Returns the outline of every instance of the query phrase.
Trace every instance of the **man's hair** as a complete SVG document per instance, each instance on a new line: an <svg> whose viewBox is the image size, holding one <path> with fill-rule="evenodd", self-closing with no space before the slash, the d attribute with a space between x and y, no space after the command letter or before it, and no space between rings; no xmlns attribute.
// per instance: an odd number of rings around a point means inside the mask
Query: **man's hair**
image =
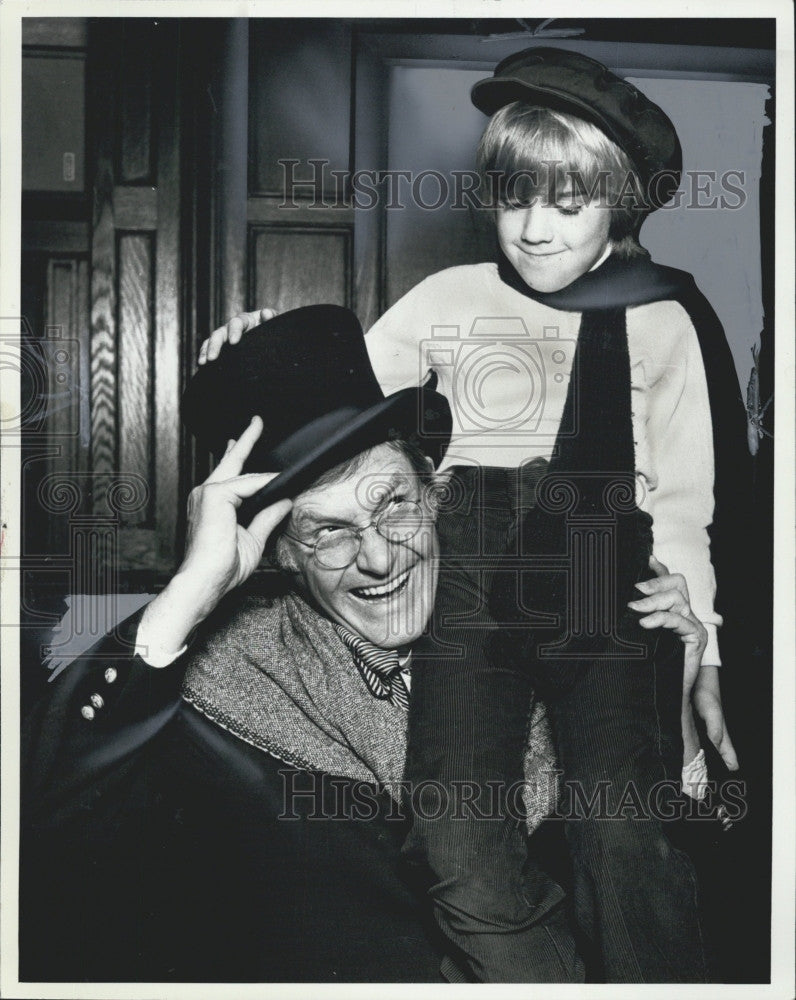
<svg viewBox="0 0 796 1000"><path fill-rule="evenodd" d="M429 487L434 483L434 473L425 453L414 439L392 432L388 439L383 443L407 459L422 489ZM352 476L363 467L372 448L361 452L321 474L313 483L310 488L314 490L340 482ZM294 572L299 568L291 556L283 535L288 519L271 537L267 545L265 555L274 567L286 572Z"/></svg>
<svg viewBox="0 0 796 1000"><path fill-rule="evenodd" d="M493 207L519 207L529 204L536 198L568 201L560 196L564 187L571 188L572 195L606 200L611 210L609 237L615 252L623 256L647 255L636 239L644 217L645 199L639 176L625 152L595 125L573 115L535 106L523 101L515 101L499 109L491 118L480 141L477 156L481 203Z"/></svg>

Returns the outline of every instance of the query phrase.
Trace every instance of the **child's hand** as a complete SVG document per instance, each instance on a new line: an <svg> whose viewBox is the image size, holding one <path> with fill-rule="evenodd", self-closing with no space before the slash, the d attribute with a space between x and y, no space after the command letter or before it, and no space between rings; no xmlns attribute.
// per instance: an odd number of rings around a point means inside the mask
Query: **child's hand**
<svg viewBox="0 0 796 1000"><path fill-rule="evenodd" d="M273 318L277 315L277 310L267 307L250 312L239 313L228 321L225 325L216 329L201 345L197 364L202 365L217 358L220 350L224 343L235 344L239 342L243 334L264 322Z"/></svg>

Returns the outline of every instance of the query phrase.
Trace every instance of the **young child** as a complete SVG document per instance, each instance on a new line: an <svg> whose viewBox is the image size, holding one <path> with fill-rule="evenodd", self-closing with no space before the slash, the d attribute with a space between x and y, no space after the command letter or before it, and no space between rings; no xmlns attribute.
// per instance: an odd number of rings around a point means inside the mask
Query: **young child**
<svg viewBox="0 0 796 1000"><path fill-rule="evenodd" d="M692 866L666 835L665 808L674 807L684 752L700 766L690 709L692 700L729 769L738 767L720 707L715 582L708 532L717 496L731 486L745 435L732 362L718 320L687 274L653 264L636 239L644 215L667 201L678 184L682 156L674 127L659 107L597 62L575 53L538 47L508 58L472 90L475 105L492 116L478 149L483 191L494 196L498 260L449 269L428 277L388 310L367 335L369 357L386 393L417 383L433 372L454 413L454 435L445 460L450 480L438 522L444 560L427 656L413 660L407 780L437 782L465 809L416 812L406 854L430 866L437 917L448 936L468 956L473 977L487 981L543 981L553 977L553 937L535 934L542 916L561 906L561 890L527 856L508 798L519 780L530 705L537 690L547 701L567 795L562 800L572 861L575 915L595 977L614 982L704 981L707 977ZM701 667L684 671L682 650L666 640L661 613L647 614L661 568L656 559L686 578L671 613L693 610L709 633ZM200 364L261 319L259 311L231 322L203 347ZM714 433L711 409L725 421L722 434ZM651 809L660 788L670 791Z"/></svg>

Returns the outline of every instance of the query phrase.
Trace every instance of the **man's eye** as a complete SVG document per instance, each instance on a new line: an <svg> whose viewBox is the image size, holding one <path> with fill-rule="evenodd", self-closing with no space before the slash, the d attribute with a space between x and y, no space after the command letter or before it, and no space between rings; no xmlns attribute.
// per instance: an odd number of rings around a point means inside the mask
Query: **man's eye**
<svg viewBox="0 0 796 1000"><path fill-rule="evenodd" d="M349 530L338 525L324 525L316 529L314 533L315 538L327 537L336 533Z"/></svg>

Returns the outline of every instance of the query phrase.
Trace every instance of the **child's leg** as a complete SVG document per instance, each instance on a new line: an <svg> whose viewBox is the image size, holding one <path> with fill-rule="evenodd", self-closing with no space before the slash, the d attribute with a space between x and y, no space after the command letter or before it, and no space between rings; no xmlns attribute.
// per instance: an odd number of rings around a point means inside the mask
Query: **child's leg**
<svg viewBox="0 0 796 1000"><path fill-rule="evenodd" d="M471 974L480 981L507 982L582 981L582 967L562 911L563 890L528 856L522 823L512 802L500 801L500 794L514 787L513 803L520 802L519 786L533 692L527 673L491 662L487 649L495 626L486 608L490 566L499 565L515 522L516 472L500 470L479 488L478 470L467 470L462 487L473 502L444 516L440 527L443 563L433 625L434 653L413 663L408 755L406 777L414 790L413 829L405 847L406 857L426 863L432 874L431 896L439 925L464 955ZM426 796L416 795L421 786L429 790Z"/></svg>
<svg viewBox="0 0 796 1000"><path fill-rule="evenodd" d="M660 630L646 660L621 659L593 661L562 699L548 704L556 735L559 762L564 771L564 793L558 808L568 816L567 833L574 869L574 900L580 929L589 937L602 961L604 978L609 982L705 982L708 976L698 913L696 880L690 860L669 841L665 816L673 816L680 801L682 646L677 637Z"/></svg>

